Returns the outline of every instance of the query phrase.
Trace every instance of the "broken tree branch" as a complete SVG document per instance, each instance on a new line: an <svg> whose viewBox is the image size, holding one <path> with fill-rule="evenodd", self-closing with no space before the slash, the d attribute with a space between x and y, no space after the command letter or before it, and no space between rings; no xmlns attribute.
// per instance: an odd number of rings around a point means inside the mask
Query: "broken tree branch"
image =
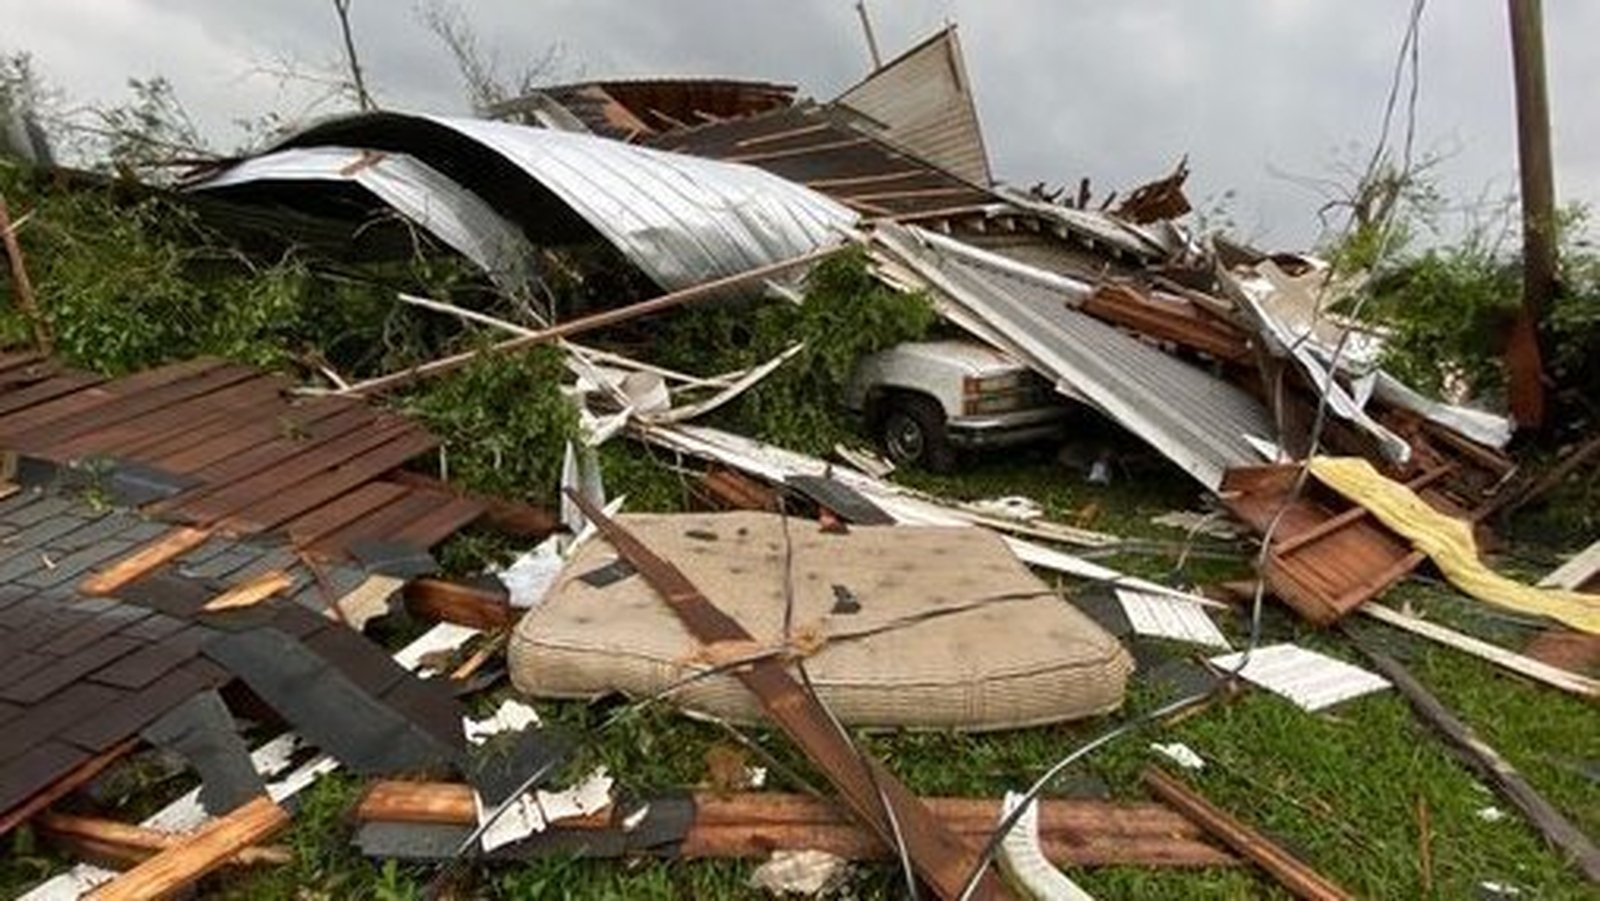
<svg viewBox="0 0 1600 901"><path fill-rule="evenodd" d="M375 109L375 105L367 90L355 46L349 18L349 11L352 0L333 0L333 5L338 18L347 62L351 73L351 86L355 93L359 109L364 112Z"/></svg>
<svg viewBox="0 0 1600 901"><path fill-rule="evenodd" d="M0 238L3 242L8 261L13 285L19 307L29 320L33 331L37 348L42 353L47 355L53 350L53 338L46 320L38 306L36 297L26 270L22 249L15 235L19 225L12 222L4 196L0 194Z"/></svg>
<svg viewBox="0 0 1600 901"><path fill-rule="evenodd" d="M1438 700L1399 662L1357 640L1357 646L1379 672L1403 694L1419 716L1448 741L1452 750L1463 763L1493 785L1497 792L1520 811L1552 846L1566 853L1591 882L1600 882L1600 851L1589 838L1534 789L1511 764Z"/></svg>

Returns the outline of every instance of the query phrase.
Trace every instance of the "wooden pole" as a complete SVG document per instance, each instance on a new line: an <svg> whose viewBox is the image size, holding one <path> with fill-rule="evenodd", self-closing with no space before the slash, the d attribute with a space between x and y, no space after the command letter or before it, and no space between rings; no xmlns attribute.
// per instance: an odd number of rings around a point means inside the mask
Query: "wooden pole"
<svg viewBox="0 0 1600 901"><path fill-rule="evenodd" d="M1507 351L1512 415L1520 426L1537 429L1544 423L1545 405L1541 356L1537 330L1556 289L1555 208L1549 108L1546 84L1541 0L1507 0L1514 74L1523 233L1523 305L1510 337Z"/></svg>

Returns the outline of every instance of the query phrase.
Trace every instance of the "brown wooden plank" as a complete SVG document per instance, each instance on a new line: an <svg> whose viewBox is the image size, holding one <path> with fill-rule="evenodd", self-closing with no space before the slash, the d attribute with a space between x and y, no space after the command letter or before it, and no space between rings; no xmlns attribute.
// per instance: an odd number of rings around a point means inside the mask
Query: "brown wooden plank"
<svg viewBox="0 0 1600 901"><path fill-rule="evenodd" d="M163 511L201 522L218 520L262 500L275 495L386 442L410 428L399 420L381 419L360 428L340 434L327 442L317 442L300 452L278 460L276 464L235 481L175 499L161 507Z"/></svg>
<svg viewBox="0 0 1600 901"><path fill-rule="evenodd" d="M242 504L251 491L262 493L259 481L246 487L240 484L259 476L270 480L269 472L340 441L361 440L359 432L373 427L376 417L369 410L352 410L344 414L327 418L297 431L292 437L275 435L227 457L184 474L200 481L195 488L155 505L152 509L159 513L169 512L194 520L199 514L195 513L216 498L214 505Z"/></svg>
<svg viewBox="0 0 1600 901"><path fill-rule="evenodd" d="M195 528L175 528L84 580L79 586L81 591L93 595L109 594L201 544L209 537L209 531Z"/></svg>
<svg viewBox="0 0 1600 901"><path fill-rule="evenodd" d="M138 738L128 738L80 763L65 775L56 780L23 803L12 808L0 817L0 835L4 835L14 828L54 803L92 780L109 766L133 750L138 744Z"/></svg>
<svg viewBox="0 0 1600 901"><path fill-rule="evenodd" d="M822 849L850 860L888 859L891 850L866 830L854 825L835 805L809 796L762 792L719 796L705 792L694 796L694 818L679 850L684 858L765 858L774 850ZM1098 865L1195 866L1238 865L1239 859L1207 842L1198 826L1161 804L1049 798L1039 803L1039 836L1047 857L1057 864ZM353 814L359 822L426 823L469 826L477 823L472 789L465 784L391 781L373 783L358 803ZM922 800L949 830L976 843L987 840L999 818L999 802L988 798L927 798ZM593 815L562 820L554 826L568 831L616 828L611 809Z"/></svg>
<svg viewBox="0 0 1600 901"><path fill-rule="evenodd" d="M36 351L26 350L24 351L8 351L0 352L0 374L14 369L29 366L47 359Z"/></svg>
<svg viewBox="0 0 1600 901"><path fill-rule="evenodd" d="M140 392L203 374L222 365L220 361L203 358L149 370L110 382L101 382L91 387L0 417L0 436L12 436L54 422L84 415L103 406L121 401Z"/></svg>
<svg viewBox="0 0 1600 901"><path fill-rule="evenodd" d="M256 377L256 373L247 367L224 365L190 377L129 393L78 416L64 417L31 428L13 430L11 441L20 449L60 459L58 445L73 438L153 414L171 405Z"/></svg>
<svg viewBox="0 0 1600 901"><path fill-rule="evenodd" d="M97 901L129 901L167 896L191 884L249 847L289 824L288 812L263 795L214 820L191 835L187 841L164 850L91 893L88 897Z"/></svg>
<svg viewBox="0 0 1600 901"><path fill-rule="evenodd" d="M507 628L515 621L504 587L493 588L432 578L421 578L410 581L403 589L407 610L412 616L433 621L447 621L486 631L492 631Z"/></svg>
<svg viewBox="0 0 1600 901"><path fill-rule="evenodd" d="M523 501L485 495L471 492L429 475L410 470L396 470L387 480L403 485L433 490L469 499L484 507L484 517L495 529L519 537L541 540L561 527L557 513L548 508L535 506Z"/></svg>
<svg viewBox="0 0 1600 901"><path fill-rule="evenodd" d="M964 895L969 875L979 873L971 898L1008 897L1010 893L992 865L978 871L981 860L977 845L953 834L886 768L856 748L818 702L789 673L786 663L767 658L733 674L759 699L763 710L826 776L854 817L887 844L901 838L914 870L938 896L949 901ZM574 494L573 500L606 539L664 599L693 636L703 643L754 640L745 628L709 601L678 568L659 556L588 501ZM893 810L894 829L886 809Z"/></svg>
<svg viewBox="0 0 1600 901"><path fill-rule="evenodd" d="M173 472L188 474L240 453L262 443L303 433L314 424L343 414L351 407L359 405L349 400L335 403L308 405L270 417L255 417L244 423L237 417L228 417L216 428L206 428L203 436L176 435L172 440L141 449L139 459Z"/></svg>
<svg viewBox="0 0 1600 901"><path fill-rule="evenodd" d="M92 387L104 381L101 377L85 373L72 372L62 374L28 386L0 394L0 416L31 408L42 403Z"/></svg>
<svg viewBox="0 0 1600 901"><path fill-rule="evenodd" d="M278 375L258 374L253 377L211 392L188 398L148 414L127 418L120 422L59 443L53 450L55 454L68 458L94 454L123 455L124 450L178 433L186 433L213 417L231 416L242 423L259 414L259 407L275 402L280 392L290 383Z"/></svg>
<svg viewBox="0 0 1600 901"><path fill-rule="evenodd" d="M405 423L403 428L386 442L294 485L231 514L223 521L225 528L238 531L259 531L274 528L365 482L373 479L438 446L438 439Z"/></svg>
<svg viewBox="0 0 1600 901"><path fill-rule="evenodd" d="M311 546L311 552L325 556L342 556L348 547L359 542L396 540L397 533L420 518L440 507L441 499L432 493L417 491L407 491L392 502L326 535Z"/></svg>
<svg viewBox="0 0 1600 901"><path fill-rule="evenodd" d="M290 521L283 529L297 546L305 547L336 530L403 496L407 491L406 487L386 481L375 481L363 485Z"/></svg>
<svg viewBox="0 0 1600 901"><path fill-rule="evenodd" d="M0 393L19 390L20 386L30 385L60 374L64 368L60 362L52 359L36 361L0 372Z"/></svg>
<svg viewBox="0 0 1600 901"><path fill-rule="evenodd" d="M410 544L420 548L431 548L484 514L485 507L475 499L441 494L436 492L420 491L416 493L429 497L433 506L427 512L390 534L391 540Z"/></svg>

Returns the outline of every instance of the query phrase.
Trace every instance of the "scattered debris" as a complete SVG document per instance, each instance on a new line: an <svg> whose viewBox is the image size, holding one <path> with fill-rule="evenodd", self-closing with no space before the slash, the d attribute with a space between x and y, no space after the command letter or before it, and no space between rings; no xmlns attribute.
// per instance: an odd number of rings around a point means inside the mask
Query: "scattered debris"
<svg viewBox="0 0 1600 901"><path fill-rule="evenodd" d="M822 895L841 885L847 877L849 861L824 851L810 850L775 850L770 858L752 871L746 884L751 888L779 896L793 894L811 897Z"/></svg>
<svg viewBox="0 0 1600 901"><path fill-rule="evenodd" d="M1048 861L1040 845L1038 817L1038 801L1026 799L1026 808L1001 844L999 860L1003 869L1014 882L1023 887L1028 897L1053 901L1092 901L1092 897ZM1020 794L1008 792L1002 802L1001 811L1002 817L1010 814L1025 800Z"/></svg>
<svg viewBox="0 0 1600 901"><path fill-rule="evenodd" d="M1237 671L1239 676L1289 700L1309 712L1315 712L1353 698L1390 687L1386 680L1358 667L1292 644L1278 644L1211 658L1210 663L1221 671Z"/></svg>
<svg viewBox="0 0 1600 901"><path fill-rule="evenodd" d="M1167 743L1151 743L1150 748L1185 769L1198 771L1204 768L1205 762L1201 756L1186 744L1179 742Z"/></svg>
<svg viewBox="0 0 1600 901"><path fill-rule="evenodd" d="M1124 588L1115 588L1114 593L1135 633L1227 649L1232 647L1225 636L1206 612L1204 605L1190 600Z"/></svg>
<svg viewBox="0 0 1600 901"><path fill-rule="evenodd" d="M1519 771L1441 703L1405 668L1392 658L1364 644L1357 643L1371 662L1406 698L1422 719L1445 739L1458 759L1484 779L1508 802L1517 808L1552 846L1561 850L1591 882L1600 882L1600 851L1587 836L1529 784Z"/></svg>

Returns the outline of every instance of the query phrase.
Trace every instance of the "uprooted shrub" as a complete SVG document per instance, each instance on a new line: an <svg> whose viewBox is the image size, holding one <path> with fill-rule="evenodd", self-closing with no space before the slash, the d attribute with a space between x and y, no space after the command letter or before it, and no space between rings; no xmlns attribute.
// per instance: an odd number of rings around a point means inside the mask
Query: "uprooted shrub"
<svg viewBox="0 0 1600 901"><path fill-rule="evenodd" d="M889 289L870 274L864 252L849 249L816 265L805 280L803 304L769 300L754 306L719 305L691 308L666 323L655 344L655 357L666 365L708 375L746 368L776 356L795 343L804 342L804 349L714 418L719 424L797 450L820 453L851 434L842 398L853 367L861 357L904 341L922 339L938 318L926 297Z"/></svg>
<svg viewBox="0 0 1600 901"><path fill-rule="evenodd" d="M482 493L546 504L556 500L565 446L578 435L577 409L559 390L565 371L562 351L544 345L516 353L484 353L461 370L420 386L400 400L401 406L424 422L444 443L441 461L444 474L456 485Z"/></svg>

